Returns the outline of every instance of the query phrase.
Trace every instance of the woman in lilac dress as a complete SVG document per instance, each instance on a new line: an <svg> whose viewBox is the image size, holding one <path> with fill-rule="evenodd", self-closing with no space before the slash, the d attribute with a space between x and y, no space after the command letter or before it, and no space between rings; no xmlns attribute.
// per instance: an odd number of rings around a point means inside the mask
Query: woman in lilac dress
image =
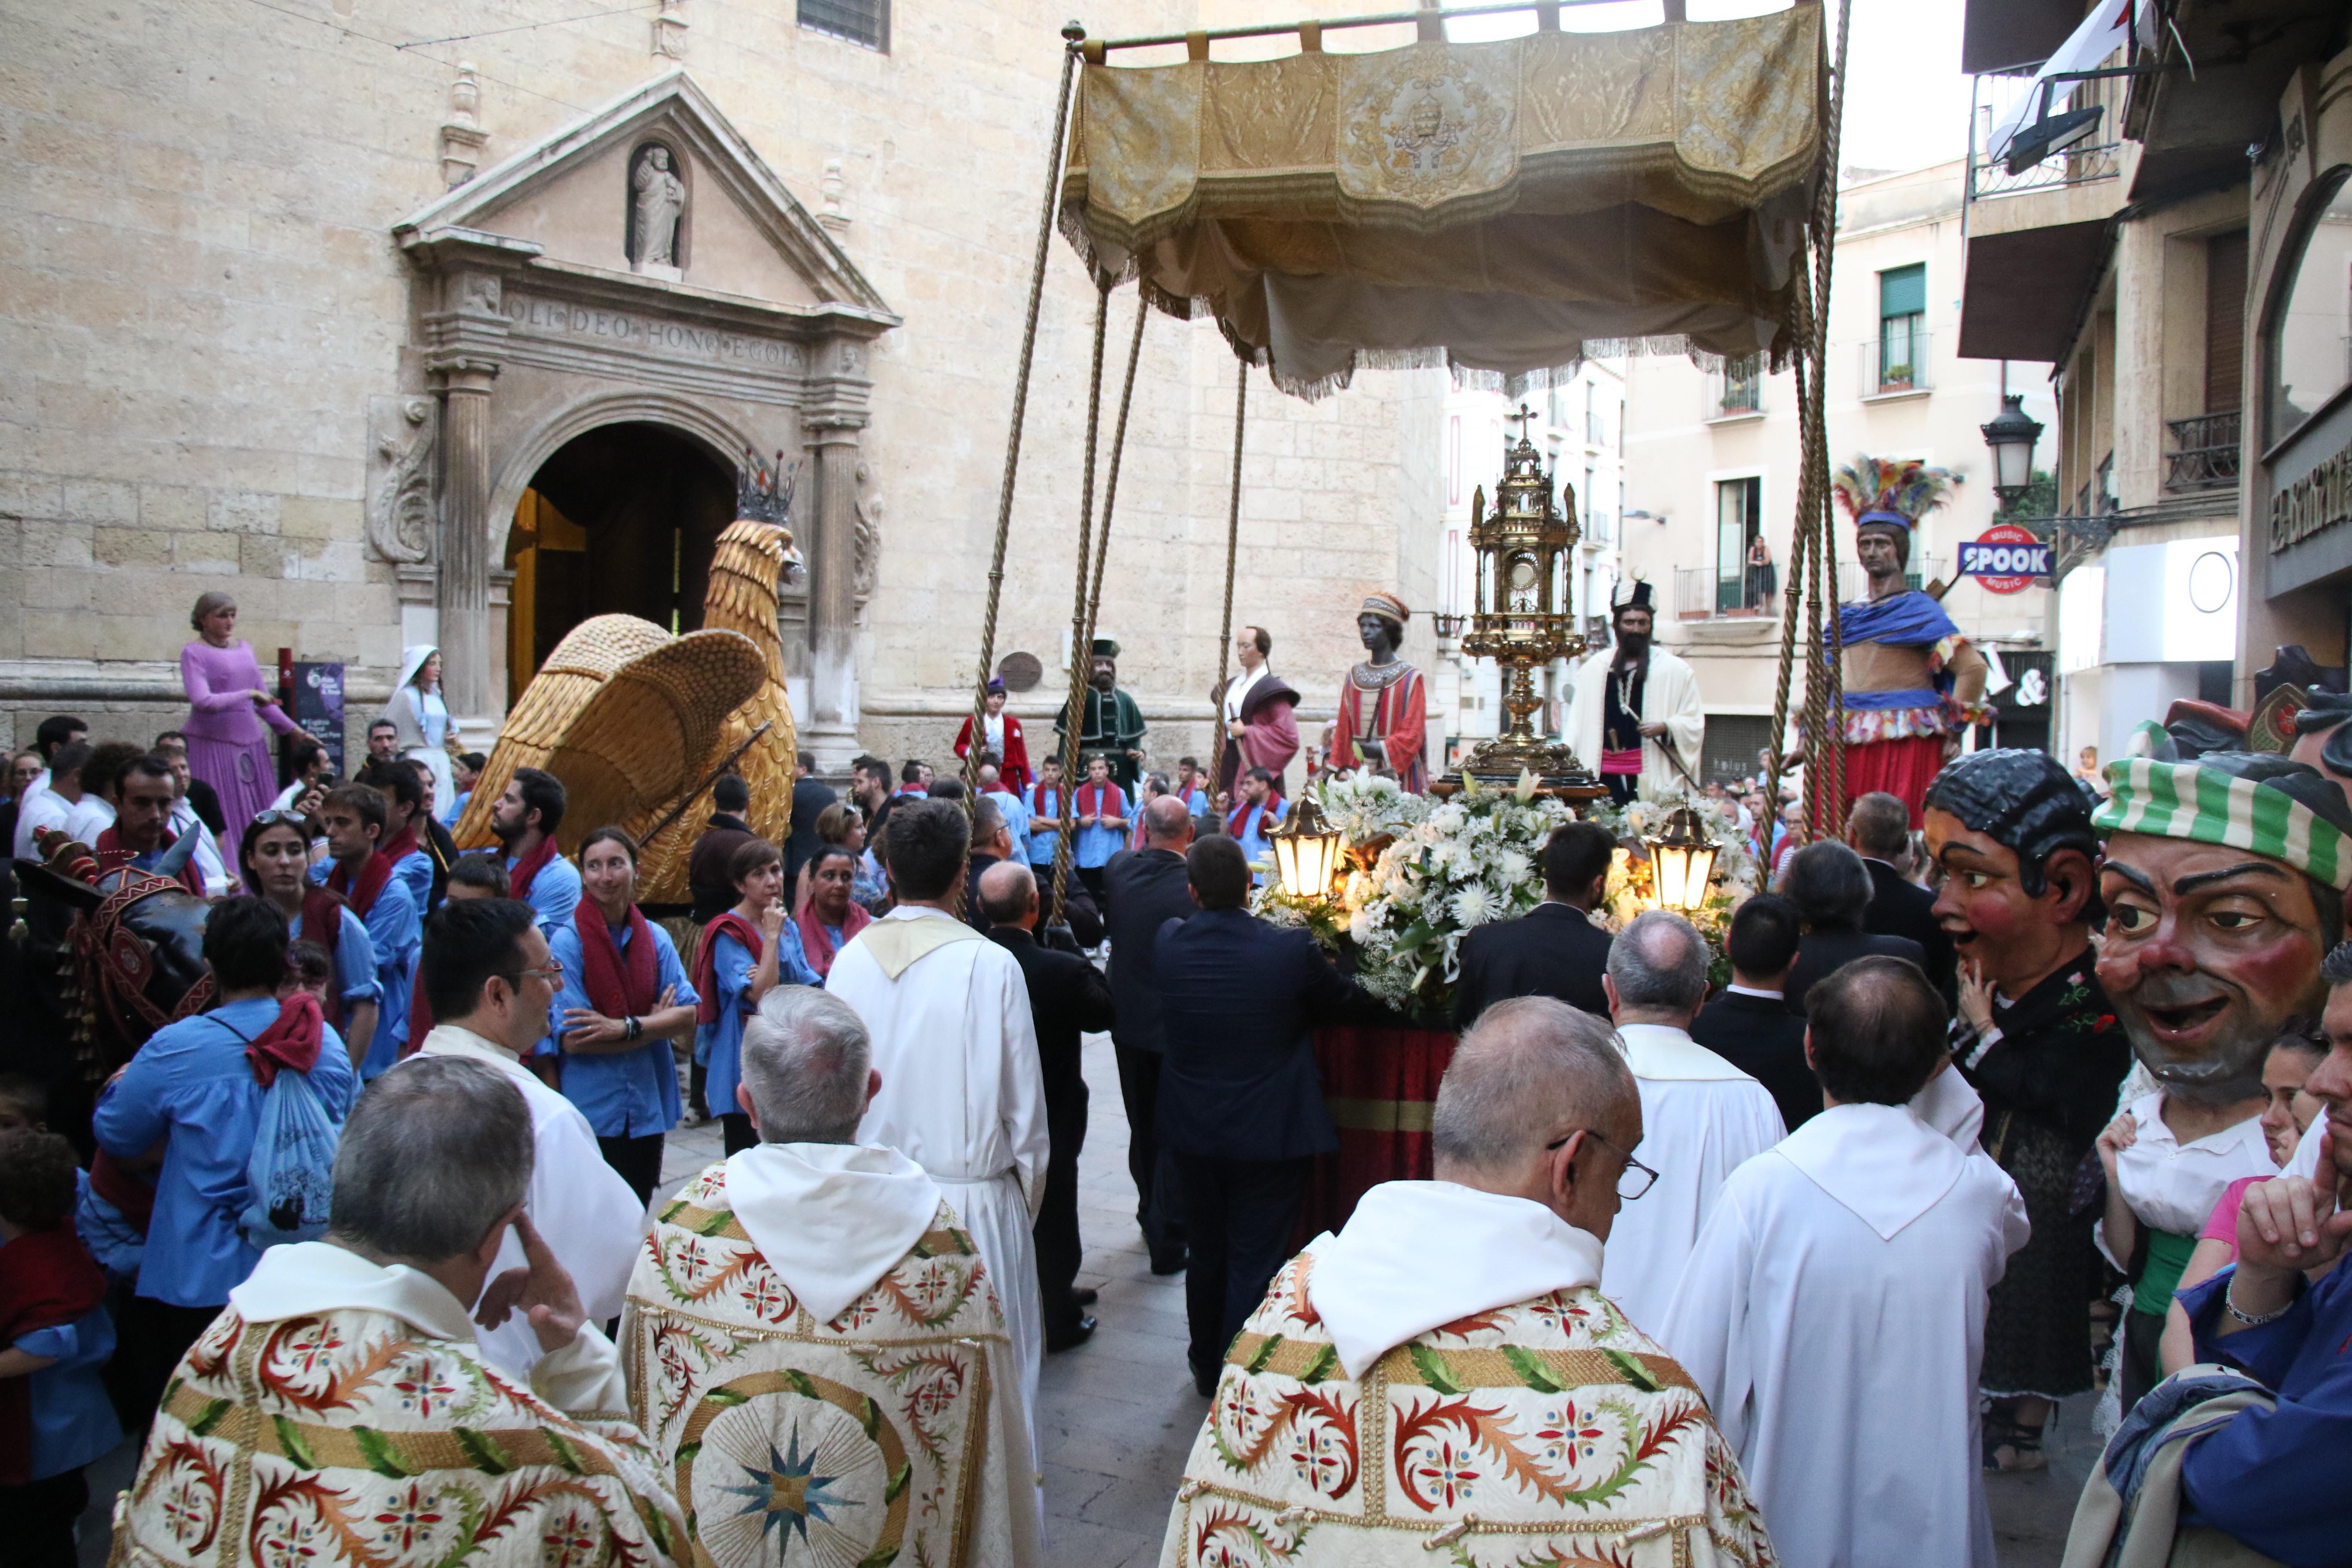
<svg viewBox="0 0 2352 1568"><path fill-rule="evenodd" d="M248 644L234 636L238 607L231 595L212 591L198 597L191 617L200 639L184 647L180 665L192 711L184 725L192 774L213 786L225 819L224 841L236 842L251 817L268 805L276 791L276 768L264 723L284 734L297 730L263 683L256 658Z"/></svg>

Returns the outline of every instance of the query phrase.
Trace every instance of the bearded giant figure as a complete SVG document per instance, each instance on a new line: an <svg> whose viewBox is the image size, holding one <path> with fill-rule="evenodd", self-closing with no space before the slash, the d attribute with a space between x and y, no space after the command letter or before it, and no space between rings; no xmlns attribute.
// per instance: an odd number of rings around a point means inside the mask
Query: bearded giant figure
<svg viewBox="0 0 2352 1568"><path fill-rule="evenodd" d="M518 767L541 767L562 781L569 797L558 840L567 853L595 827L618 823L640 842L639 899L647 905L688 903L687 862L697 832L712 813L711 786L723 773L741 775L751 789L749 826L761 837L780 843L788 834L796 742L778 623L778 584L800 565L789 528L792 475L754 462L739 483L739 517L719 535L708 580L701 629L679 637L636 616L607 614L579 624L559 643L511 712L454 837L464 848L491 846L490 812Z"/></svg>

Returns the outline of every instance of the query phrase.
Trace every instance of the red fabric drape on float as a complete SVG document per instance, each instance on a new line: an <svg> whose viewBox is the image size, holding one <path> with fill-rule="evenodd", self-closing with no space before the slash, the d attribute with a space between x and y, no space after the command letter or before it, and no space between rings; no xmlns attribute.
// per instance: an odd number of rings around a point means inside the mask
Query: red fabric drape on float
<svg viewBox="0 0 2352 1568"><path fill-rule="evenodd" d="M1314 1030L1314 1047L1327 1105L1338 1132L1339 1150L1315 1159L1294 1240L1295 1248L1325 1231L1339 1231L1365 1191L1386 1181L1429 1178L1433 1173L1431 1121L1437 1088L1457 1044L1454 1032L1402 1026L1330 1026Z"/></svg>

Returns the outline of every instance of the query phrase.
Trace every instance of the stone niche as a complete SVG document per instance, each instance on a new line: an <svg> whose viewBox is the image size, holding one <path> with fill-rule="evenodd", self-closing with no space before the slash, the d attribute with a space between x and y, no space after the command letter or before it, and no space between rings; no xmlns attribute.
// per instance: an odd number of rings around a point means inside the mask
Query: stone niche
<svg viewBox="0 0 2352 1568"><path fill-rule="evenodd" d="M453 705L465 716L496 717L538 658L579 617L616 610L696 625L709 541L732 515L734 475L750 452L799 465L793 531L808 575L784 606L804 742L820 771L845 770L854 753L857 703L853 650L860 549L859 439L869 417L871 342L899 319L683 69L674 69L455 188L393 230L414 269L402 381L371 419L369 540L404 583L404 636L444 647Z"/></svg>

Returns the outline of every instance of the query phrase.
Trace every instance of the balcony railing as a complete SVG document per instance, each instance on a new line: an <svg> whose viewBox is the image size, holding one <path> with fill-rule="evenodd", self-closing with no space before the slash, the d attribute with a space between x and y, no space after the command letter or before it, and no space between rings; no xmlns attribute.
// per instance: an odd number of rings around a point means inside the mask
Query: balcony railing
<svg viewBox="0 0 2352 1568"><path fill-rule="evenodd" d="M1971 162L1967 199L1979 200L2082 184L2115 178L2120 171L2120 143L2110 142L2073 148L2039 162L2012 175L2002 161L1987 159Z"/></svg>
<svg viewBox="0 0 2352 1568"><path fill-rule="evenodd" d="M1765 592L1759 575L1744 568L1737 576L1723 576L1717 567L1675 568L1675 617L1680 620L1752 619L1776 616L1779 605L1778 594Z"/></svg>
<svg viewBox="0 0 2352 1568"><path fill-rule="evenodd" d="M2165 422L2173 438L2173 448L2167 454L2168 470L2165 486L2168 490L2183 491L2234 487L2241 478L2242 412L2231 410Z"/></svg>
<svg viewBox="0 0 2352 1568"><path fill-rule="evenodd" d="M1710 379L1710 405L1706 416L1711 419L1739 418L1762 413L1763 372L1759 355L1727 361L1723 370Z"/></svg>
<svg viewBox="0 0 2352 1568"><path fill-rule="evenodd" d="M1931 332L1916 329L1906 331L1885 331L1860 345L1860 385L1863 397L1900 395L1930 390Z"/></svg>

